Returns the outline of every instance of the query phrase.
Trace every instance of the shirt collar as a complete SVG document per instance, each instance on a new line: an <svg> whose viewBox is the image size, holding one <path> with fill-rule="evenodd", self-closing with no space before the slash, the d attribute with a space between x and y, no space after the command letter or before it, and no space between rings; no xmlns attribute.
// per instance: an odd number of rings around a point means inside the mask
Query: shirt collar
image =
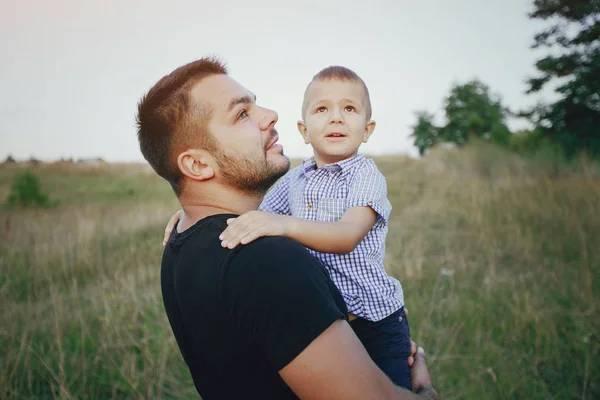
<svg viewBox="0 0 600 400"><path fill-rule="evenodd" d="M357 155L347 159L334 163L324 165L319 168L326 169L330 171L335 171L342 170L343 175L345 175L355 167L359 163L366 157L362 154L357 154ZM302 171L306 177L308 176L317 169L315 159L313 155L311 157L304 159L302 163Z"/></svg>

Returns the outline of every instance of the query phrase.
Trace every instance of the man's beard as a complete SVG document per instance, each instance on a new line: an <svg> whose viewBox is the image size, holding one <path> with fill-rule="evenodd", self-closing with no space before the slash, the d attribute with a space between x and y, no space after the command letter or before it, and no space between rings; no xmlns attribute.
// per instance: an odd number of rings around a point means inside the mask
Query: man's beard
<svg viewBox="0 0 600 400"><path fill-rule="evenodd" d="M212 153L216 161L225 184L245 193L263 196L273 184L289 170L290 166L290 161L285 157L286 162L280 164L276 164L268 160L266 148L263 153L252 156L252 159L233 154L229 154L219 149L215 149ZM277 132L273 129L266 143L270 142Z"/></svg>

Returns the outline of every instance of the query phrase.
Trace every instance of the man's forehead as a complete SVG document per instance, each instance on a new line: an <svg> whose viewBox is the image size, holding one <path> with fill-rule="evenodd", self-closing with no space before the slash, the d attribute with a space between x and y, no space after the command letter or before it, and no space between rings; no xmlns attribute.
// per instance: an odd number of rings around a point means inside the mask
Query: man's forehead
<svg viewBox="0 0 600 400"><path fill-rule="evenodd" d="M192 88L191 93L196 102L200 103L209 104L213 110L218 110L226 113L230 107L232 100L245 97L255 98L254 94L248 90L232 78L226 75L212 75L199 82Z"/></svg>

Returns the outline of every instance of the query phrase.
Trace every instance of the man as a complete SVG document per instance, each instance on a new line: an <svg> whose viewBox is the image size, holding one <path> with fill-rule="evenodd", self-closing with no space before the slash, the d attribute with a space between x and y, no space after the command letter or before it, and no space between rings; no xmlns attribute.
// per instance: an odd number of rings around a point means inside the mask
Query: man
<svg viewBox="0 0 600 400"><path fill-rule="evenodd" d="M387 399L436 398L422 352L417 354L412 374L412 383L419 396L396 387L374 364L347 322L347 309L339 292L319 262L300 244L284 237L266 237L232 250L222 247L218 236L226 228L228 219L257 208L268 188L289 169L289 159L284 156L274 127L278 118L274 111L258 106L254 95L230 77L222 64L212 58L204 58L179 68L163 78L143 97L138 106L138 136L142 153L157 173L170 183L182 207L182 216L165 249L162 262L161 281L164 305L177 342L194 380L197 390L204 399L225 398Z"/></svg>

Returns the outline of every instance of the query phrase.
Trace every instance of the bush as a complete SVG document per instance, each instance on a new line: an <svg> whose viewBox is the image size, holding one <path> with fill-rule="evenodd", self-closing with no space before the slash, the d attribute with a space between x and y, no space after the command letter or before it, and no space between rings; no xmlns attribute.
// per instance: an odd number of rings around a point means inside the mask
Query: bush
<svg viewBox="0 0 600 400"><path fill-rule="evenodd" d="M508 147L512 150L518 153L526 155L530 155L536 151L539 147L542 140L542 135L538 132L534 130L532 131L524 130L515 132L511 135L509 140Z"/></svg>
<svg viewBox="0 0 600 400"><path fill-rule="evenodd" d="M559 167L564 167L569 165L570 160L566 155L563 148L557 143L544 136L541 131L537 130L531 131L521 131L513 133L507 146L513 151L544 167L549 167L555 169Z"/></svg>
<svg viewBox="0 0 600 400"><path fill-rule="evenodd" d="M46 207L50 205L50 203L48 195L42 192L39 178L31 172L27 171L14 178L8 199L8 205L12 207Z"/></svg>

